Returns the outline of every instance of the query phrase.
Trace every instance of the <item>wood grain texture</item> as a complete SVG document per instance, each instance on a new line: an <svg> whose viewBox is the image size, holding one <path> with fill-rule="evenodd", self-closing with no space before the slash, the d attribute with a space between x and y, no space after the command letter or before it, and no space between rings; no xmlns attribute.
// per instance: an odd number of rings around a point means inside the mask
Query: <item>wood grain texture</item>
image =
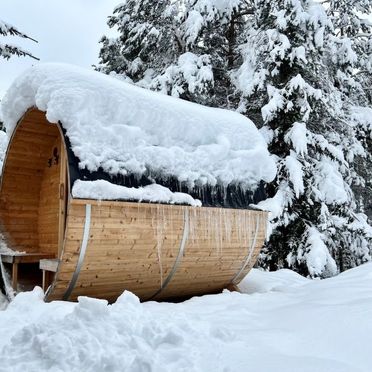
<svg viewBox="0 0 372 372"><path fill-rule="evenodd" d="M144 300L151 298L160 288L173 268L180 247L185 221L185 210L188 209L189 229L185 250L174 276L167 287L154 299L161 299L217 292L229 286L234 276L242 267L249 255L250 259L242 274L242 278L251 269L256 260L265 238L267 213L253 210L239 210L215 208L201 208L126 202L115 202L72 199L69 203L64 247L55 280L47 296L48 300L62 299L77 265L84 229L86 203L92 205L92 211L88 246L77 282L70 299L75 301L80 294L114 301L125 290L130 290ZM258 227L255 246L251 247Z"/></svg>
<svg viewBox="0 0 372 372"><path fill-rule="evenodd" d="M61 161L60 157L61 147L61 141L58 135L50 148L48 154L48 160L50 164L45 163L45 166L41 182L38 215L38 228L39 250L43 252L54 252L56 255L58 251L59 231L59 207L60 173ZM58 160L54 156L52 151L57 150Z"/></svg>
<svg viewBox="0 0 372 372"><path fill-rule="evenodd" d="M18 124L11 139L4 164L0 195L0 231L6 237L8 245L13 249L29 253L46 252L55 252L55 233L51 227L55 224L55 215L53 203L55 199L56 188L59 182L59 175L57 167L49 168L48 161L55 145L59 145L61 140L58 127L49 123L46 119L44 114L37 110L29 110Z"/></svg>
<svg viewBox="0 0 372 372"><path fill-rule="evenodd" d="M53 160L53 151L61 152L61 135L58 126L47 121L44 114L37 110L31 109L24 116L17 125L10 142L5 158L0 191L0 232L4 237L9 247L15 250L25 252L25 255L18 258L21 263L36 263L43 258L54 258L58 255L59 217L59 209L60 203L59 198L61 158ZM18 279L22 282L23 269L27 270L26 266L18 269ZM35 275L34 285L40 285L39 276Z"/></svg>

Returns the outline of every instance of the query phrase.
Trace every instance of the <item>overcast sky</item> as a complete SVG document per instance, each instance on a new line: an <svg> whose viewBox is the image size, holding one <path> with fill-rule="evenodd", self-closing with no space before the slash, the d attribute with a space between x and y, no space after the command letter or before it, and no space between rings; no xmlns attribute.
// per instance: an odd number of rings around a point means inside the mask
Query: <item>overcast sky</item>
<svg viewBox="0 0 372 372"><path fill-rule="evenodd" d="M99 46L98 42L103 34L110 34L106 21L116 5L122 2L122 0L0 0L0 19L12 24L25 33L39 41L38 45L28 40L21 40L17 38L10 38L12 42L21 46L30 51L43 62L63 62L88 67L98 62ZM9 61L0 58L0 99L16 76L28 67L37 62L29 58L13 58Z"/></svg>
<svg viewBox="0 0 372 372"><path fill-rule="evenodd" d="M107 17L112 14L114 7L122 0L0 0L0 19L15 26L21 31L38 40L38 44L17 38L8 38L12 43L20 45L31 52L43 62L63 62L88 67L98 62L99 46L98 42L102 35L110 32L106 23ZM0 58L0 98L4 95L5 91L14 79L18 75L26 68L38 62L29 58L13 58L8 61Z"/></svg>

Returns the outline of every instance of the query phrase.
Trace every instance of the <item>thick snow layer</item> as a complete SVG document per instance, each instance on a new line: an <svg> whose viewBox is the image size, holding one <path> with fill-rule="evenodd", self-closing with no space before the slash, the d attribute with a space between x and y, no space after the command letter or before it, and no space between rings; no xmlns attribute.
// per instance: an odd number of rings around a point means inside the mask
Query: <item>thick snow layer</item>
<svg viewBox="0 0 372 372"><path fill-rule="evenodd" d="M276 169L274 161L269 154L264 140L252 122L239 114L230 111L205 107L137 87L100 73L62 64L41 64L28 70L15 81L8 91L2 102L3 115L8 134L12 133L17 122L27 109L34 106L47 113L48 120L53 123L60 121L66 130L75 154L80 160L80 167L93 171L101 167L110 174L125 174L129 173L142 174L147 171L163 176L173 176L191 185L208 183L212 185L219 183L223 185L235 183L248 188L255 186L261 180L270 181L275 177Z"/></svg>
<svg viewBox="0 0 372 372"><path fill-rule="evenodd" d="M291 202L292 195L288 191L288 186L287 182L282 182L278 189L276 193L272 198L268 198L260 202L253 207L269 212L269 222L267 226L267 231L266 235L269 237L276 226L278 217L280 217L283 211Z"/></svg>
<svg viewBox="0 0 372 372"><path fill-rule="evenodd" d="M179 304L150 302L141 304L135 296L126 292L111 306L104 301L82 297L77 304L62 302L43 303L41 289L18 295L5 311L0 311L0 371L86 371L137 371L238 372L243 371L266 372L369 372L372 364L372 356L370 349L372 342L372 264L366 264L330 279L310 281L288 270L269 273L253 270L240 286L249 294L231 293L199 297Z"/></svg>
<svg viewBox="0 0 372 372"><path fill-rule="evenodd" d="M307 137L307 133L306 124L304 123L299 122L295 122L292 127L288 133L285 137L286 142L291 142L297 154L302 155L307 154L307 143L308 145Z"/></svg>
<svg viewBox="0 0 372 372"><path fill-rule="evenodd" d="M213 73L209 55L203 55L199 56L191 52L187 52L180 55L176 64L169 66L163 74L151 80L146 77L137 84L145 88L149 88L153 87L165 94L169 91L169 87L172 86L171 95L174 97L178 97L184 93L183 85L187 83L188 90L193 93L198 91L201 92L204 88L210 84L213 84ZM179 83L174 84L175 81Z"/></svg>
<svg viewBox="0 0 372 372"><path fill-rule="evenodd" d="M293 150L290 150L290 155L288 155L285 159L285 164L288 171L289 176L289 180L292 182L294 191L297 199L300 195L304 193L304 184L303 180L304 176L303 174L302 165L298 160L296 154Z"/></svg>
<svg viewBox="0 0 372 372"><path fill-rule="evenodd" d="M372 108L368 107L356 106L352 109L351 117L352 121L352 124L356 126L358 125L362 127L365 131L370 132L372 137Z"/></svg>
<svg viewBox="0 0 372 372"><path fill-rule="evenodd" d="M130 188L113 184L104 180L86 181L76 180L72 189L72 196L76 198L103 200L127 200L174 204L184 204L194 206L201 206L201 202L184 193L178 192L172 192L167 188L157 184L152 184L144 187L136 188Z"/></svg>
<svg viewBox="0 0 372 372"><path fill-rule="evenodd" d="M342 175L339 171L337 162L334 161L327 157L322 157L322 158L317 167L318 169L315 178L316 183L319 191L318 196L321 201L324 201L328 204L341 204L345 203L350 199L345 189L344 182Z"/></svg>
<svg viewBox="0 0 372 372"><path fill-rule="evenodd" d="M324 242L324 236L314 227L309 227L307 230L306 251L303 254L308 269L311 276L318 276L322 274L322 273L327 275L332 276L336 275L338 271L337 266L335 261L330 254L328 248ZM299 255L301 260L301 255Z"/></svg>

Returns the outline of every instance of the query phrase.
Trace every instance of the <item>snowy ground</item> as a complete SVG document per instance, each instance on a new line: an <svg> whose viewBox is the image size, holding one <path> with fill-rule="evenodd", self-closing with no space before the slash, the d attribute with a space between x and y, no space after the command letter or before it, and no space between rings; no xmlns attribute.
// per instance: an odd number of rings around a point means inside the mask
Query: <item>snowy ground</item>
<svg viewBox="0 0 372 372"><path fill-rule="evenodd" d="M125 293L111 306L100 300L81 298L79 304L55 302L49 304L43 303L41 289L19 295L5 310L0 312L0 371L146 371L203 371L236 371L355 372L372 370L372 264L367 264L330 279L318 281L307 280L288 270L284 270L274 273L266 273L254 270L245 280L241 287L247 294L231 293L195 298L179 304L149 302L141 305L133 294Z"/></svg>

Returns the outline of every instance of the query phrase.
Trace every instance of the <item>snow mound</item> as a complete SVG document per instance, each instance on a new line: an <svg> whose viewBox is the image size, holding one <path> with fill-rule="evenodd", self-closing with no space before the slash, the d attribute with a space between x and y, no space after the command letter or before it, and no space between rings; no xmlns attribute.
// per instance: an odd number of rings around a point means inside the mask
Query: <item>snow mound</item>
<svg viewBox="0 0 372 372"><path fill-rule="evenodd" d="M201 202L193 198L188 194L179 192L172 192L167 188L157 184L153 184L138 188L130 188L118 185L116 185L104 180L86 181L76 180L72 189L72 195L74 198L104 200L128 200L173 204L184 204L199 207L201 206Z"/></svg>
<svg viewBox="0 0 372 372"><path fill-rule="evenodd" d="M288 291L289 288L297 287L305 284L310 282L311 280L304 277L298 274L291 270L285 269L279 270L274 272L270 272L264 271L257 269L252 269L248 276L247 276L239 283L238 287L241 292L249 294L256 293L263 293L271 291Z"/></svg>
<svg viewBox="0 0 372 372"><path fill-rule="evenodd" d="M173 176L191 186L209 184L213 186L217 184L226 185L234 183L246 188L255 188L261 180L270 182L275 177L276 167L273 159L269 154L264 140L252 122L240 114L225 110L206 107L143 89L100 73L62 64L41 64L31 68L21 75L11 86L2 102L3 118L9 137L18 121L28 108L35 107L46 112L48 120L52 123L61 122L70 140L73 151L80 161L79 166L92 172L101 168L110 175L143 174L148 173L163 177Z"/></svg>
<svg viewBox="0 0 372 372"><path fill-rule="evenodd" d="M180 304L148 302L141 304L136 296L125 291L112 306L103 300L81 297L78 303L56 302L44 303L41 289L19 294L0 314L0 349L1 371L21 372L26 371L142 371L235 372L248 370L258 372L284 371L289 372L369 372L372 361L370 346L372 342L372 294L372 264L366 264L332 278L324 280L307 280L287 270L270 273L254 270L246 278L258 291L251 290L249 295L229 292L218 295L198 297ZM276 281L280 288L274 286Z"/></svg>

